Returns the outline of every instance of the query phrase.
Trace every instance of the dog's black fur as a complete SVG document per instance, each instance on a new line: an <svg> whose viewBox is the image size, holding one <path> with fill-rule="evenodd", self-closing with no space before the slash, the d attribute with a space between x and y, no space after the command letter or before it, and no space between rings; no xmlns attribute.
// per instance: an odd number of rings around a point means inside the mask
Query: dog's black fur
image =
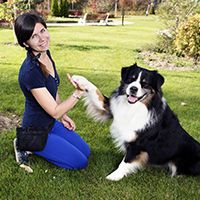
<svg viewBox="0 0 200 200"><path fill-rule="evenodd" d="M102 116L106 119L105 116L113 118L113 123L111 126L111 134L119 147L124 150L125 156L122 162L119 166L117 170L110 174L107 178L111 180L118 180L132 172L134 172L143 165L147 163L158 165L169 165L172 175L173 176L178 174L193 175L200 175L200 144L185 131L180 124L178 119L174 113L170 108L163 97L161 87L164 82L164 77L156 71L151 71L137 66L137 63L131 66L122 68L121 73L121 81L120 85L109 98L107 98L100 94L99 90L95 93L94 84L91 88L90 83L85 85L88 89L88 93L86 95L86 102L89 113L96 119L101 120ZM140 117L141 112L147 113L144 117ZM130 123L126 123L122 118L126 118ZM97 104L98 100L101 104L101 109ZM102 98L96 98L97 93ZM136 126L143 121L141 126ZM131 130L133 131L127 134L127 131ZM116 118L120 119L117 122ZM133 138L131 134L135 135Z"/></svg>
<svg viewBox="0 0 200 200"><path fill-rule="evenodd" d="M177 174L198 175L200 174L200 144L189 135L181 126L177 117L167 104L166 105L164 110L161 109L163 105L162 96L162 91L160 86L164 83L164 78L155 71L152 72L134 65L129 68L122 68L122 80L119 89L115 92L114 96L120 95L124 95L124 89L125 85L131 82L131 75L140 71L147 73L143 76L150 76L149 85L155 92L153 98L147 103L147 107L149 111L154 111L157 119L154 123L149 126L147 126L142 130L137 131L138 138L134 142L126 143L127 151L125 158L125 162L129 162L135 159L139 153L144 151L148 153L148 162L152 164L159 165L163 165L169 162L173 162L177 168Z"/></svg>

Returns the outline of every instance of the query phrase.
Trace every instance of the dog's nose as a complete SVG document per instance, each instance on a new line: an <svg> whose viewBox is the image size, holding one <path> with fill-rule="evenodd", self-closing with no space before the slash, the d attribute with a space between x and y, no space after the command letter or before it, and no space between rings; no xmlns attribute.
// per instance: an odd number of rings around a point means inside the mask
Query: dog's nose
<svg viewBox="0 0 200 200"><path fill-rule="evenodd" d="M133 85L130 89L131 94L135 94L138 90L138 88L134 86Z"/></svg>

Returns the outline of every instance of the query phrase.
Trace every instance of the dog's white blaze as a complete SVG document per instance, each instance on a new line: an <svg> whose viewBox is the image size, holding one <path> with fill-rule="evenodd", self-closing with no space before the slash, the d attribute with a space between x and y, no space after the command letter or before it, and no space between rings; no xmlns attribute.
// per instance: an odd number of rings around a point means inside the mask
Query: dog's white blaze
<svg viewBox="0 0 200 200"><path fill-rule="evenodd" d="M137 139L136 131L141 130L145 127L145 125L149 124L150 118L151 116L147 108L143 103L139 102L132 104L128 103L127 98L125 95L119 97L111 99L111 108L113 115L113 120L112 124L110 128L111 135L113 138L116 144L116 146L120 148L120 150L124 151L125 149L124 143L127 142L131 142Z"/></svg>
<svg viewBox="0 0 200 200"><path fill-rule="evenodd" d="M125 163L123 158L123 160L122 161L116 170L110 174L106 177L108 180L117 181L123 178L123 177L128 175L132 173L136 173L142 166L140 162L135 161L131 163Z"/></svg>
<svg viewBox="0 0 200 200"><path fill-rule="evenodd" d="M137 80L129 84L126 90L126 94L128 94L129 96L130 92L130 88L134 86L135 87L138 89L137 94L138 97L142 96L144 93L142 90L142 88L140 82L141 77L142 73L143 72L140 72L138 77Z"/></svg>

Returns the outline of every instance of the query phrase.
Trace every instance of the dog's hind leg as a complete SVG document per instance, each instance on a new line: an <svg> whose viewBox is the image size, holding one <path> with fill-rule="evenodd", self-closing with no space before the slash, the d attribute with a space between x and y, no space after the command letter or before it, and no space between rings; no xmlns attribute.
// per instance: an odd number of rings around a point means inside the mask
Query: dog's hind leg
<svg viewBox="0 0 200 200"><path fill-rule="evenodd" d="M195 165L192 170L192 174L195 175L200 175L200 161L198 161Z"/></svg>
<svg viewBox="0 0 200 200"><path fill-rule="evenodd" d="M118 181L124 177L127 176L132 173L136 173L140 168L147 163L148 159L148 154L145 152L141 152L140 154L136 156L134 160L132 162L128 162L126 161L126 157L124 158L116 170L107 176L106 179L113 181Z"/></svg>

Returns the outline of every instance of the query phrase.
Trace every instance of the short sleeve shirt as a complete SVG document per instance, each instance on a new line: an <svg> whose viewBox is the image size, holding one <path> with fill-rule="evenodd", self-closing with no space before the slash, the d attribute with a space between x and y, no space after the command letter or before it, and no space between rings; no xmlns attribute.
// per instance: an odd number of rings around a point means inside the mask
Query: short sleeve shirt
<svg viewBox="0 0 200 200"><path fill-rule="evenodd" d="M47 51L47 55L48 55L53 64L55 77L51 76L52 75L45 76L41 69L38 61L38 57L29 52L27 52L27 56L22 65L20 69L19 74L18 80L22 91L25 97L25 108L22 122L22 126L25 127L46 127L50 125L55 119L48 114L39 104L34 97L31 92L31 89L39 88L43 88L44 87L48 90L55 100L56 100L56 96L58 88L60 81L58 73L57 73L54 61L52 59L49 51Z"/></svg>

